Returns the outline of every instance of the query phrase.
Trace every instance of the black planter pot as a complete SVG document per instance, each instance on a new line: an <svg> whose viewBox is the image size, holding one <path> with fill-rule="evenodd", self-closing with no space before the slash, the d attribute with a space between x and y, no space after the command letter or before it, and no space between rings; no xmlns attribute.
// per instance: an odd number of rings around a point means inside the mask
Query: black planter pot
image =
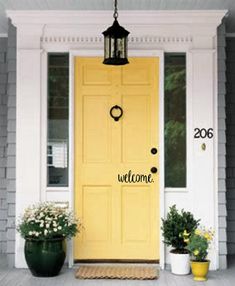
<svg viewBox="0 0 235 286"><path fill-rule="evenodd" d="M24 253L25 251L25 258L28 266L31 272L34 276L41 277L52 277L58 275L64 263L66 255L66 242L64 238L58 238L54 239L43 240L39 241L34 239L26 239L25 244Z"/></svg>

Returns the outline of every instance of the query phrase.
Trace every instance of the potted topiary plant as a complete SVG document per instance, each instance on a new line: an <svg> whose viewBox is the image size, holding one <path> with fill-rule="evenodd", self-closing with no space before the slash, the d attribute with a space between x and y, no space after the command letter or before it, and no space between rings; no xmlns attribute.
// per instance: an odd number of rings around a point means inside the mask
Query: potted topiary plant
<svg viewBox="0 0 235 286"><path fill-rule="evenodd" d="M191 257L191 266L195 281L206 281L207 279L207 275L209 268L210 261L206 259L208 254L208 249L211 242L213 238L214 234L212 230L204 229L206 228L202 228L200 229L196 229L190 236L186 235L184 237L187 244L187 245L186 249L190 251Z"/></svg>
<svg viewBox="0 0 235 286"><path fill-rule="evenodd" d="M25 244L24 251L27 264L32 274L39 277L50 277L58 275L64 263L66 255L66 238L70 238L76 235L79 230L80 224L79 220L74 217L73 213L66 208L58 206L54 203L46 202L31 206L25 209L23 216L20 219L17 229L21 235L25 240Z"/></svg>
<svg viewBox="0 0 235 286"><path fill-rule="evenodd" d="M184 275L189 274L190 270L190 265L189 260L190 262L189 252L186 248L187 244L184 239L186 234L192 233L197 228L199 224L199 220L195 220L193 214L189 212L184 211L183 209L179 212L176 207L176 205L171 206L166 218L167 219L162 219L162 225L161 229L163 233L164 242L167 246L171 246L172 248L170 252L171 270L173 274Z"/></svg>

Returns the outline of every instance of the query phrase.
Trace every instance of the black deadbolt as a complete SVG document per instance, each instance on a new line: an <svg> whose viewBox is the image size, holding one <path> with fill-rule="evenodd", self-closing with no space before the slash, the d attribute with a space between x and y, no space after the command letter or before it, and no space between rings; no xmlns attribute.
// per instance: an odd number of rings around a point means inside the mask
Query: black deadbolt
<svg viewBox="0 0 235 286"><path fill-rule="evenodd" d="M157 154L157 149L156 148L152 148L151 151L151 152L153 155Z"/></svg>
<svg viewBox="0 0 235 286"><path fill-rule="evenodd" d="M151 169L151 173L157 173L157 171L158 171L156 167L152 167Z"/></svg>

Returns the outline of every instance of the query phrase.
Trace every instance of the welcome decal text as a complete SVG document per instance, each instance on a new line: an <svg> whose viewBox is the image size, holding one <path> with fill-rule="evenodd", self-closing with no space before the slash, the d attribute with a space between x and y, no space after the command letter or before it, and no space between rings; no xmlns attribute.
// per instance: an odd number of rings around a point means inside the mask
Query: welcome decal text
<svg viewBox="0 0 235 286"><path fill-rule="evenodd" d="M128 173L124 174L118 174L118 182L123 183L144 183L148 184L149 183L153 183L154 181L152 177L152 174L136 174L131 172L133 171L129 170Z"/></svg>

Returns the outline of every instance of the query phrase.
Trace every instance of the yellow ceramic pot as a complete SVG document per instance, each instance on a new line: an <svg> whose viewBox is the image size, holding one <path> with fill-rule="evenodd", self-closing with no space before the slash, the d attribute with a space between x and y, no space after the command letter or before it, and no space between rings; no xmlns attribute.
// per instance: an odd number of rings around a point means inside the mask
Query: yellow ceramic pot
<svg viewBox="0 0 235 286"><path fill-rule="evenodd" d="M209 268L210 261L208 260L206 261L201 262L195 261L191 261L191 265L192 273L194 276L194 280L197 281L206 281L207 279L207 275Z"/></svg>

